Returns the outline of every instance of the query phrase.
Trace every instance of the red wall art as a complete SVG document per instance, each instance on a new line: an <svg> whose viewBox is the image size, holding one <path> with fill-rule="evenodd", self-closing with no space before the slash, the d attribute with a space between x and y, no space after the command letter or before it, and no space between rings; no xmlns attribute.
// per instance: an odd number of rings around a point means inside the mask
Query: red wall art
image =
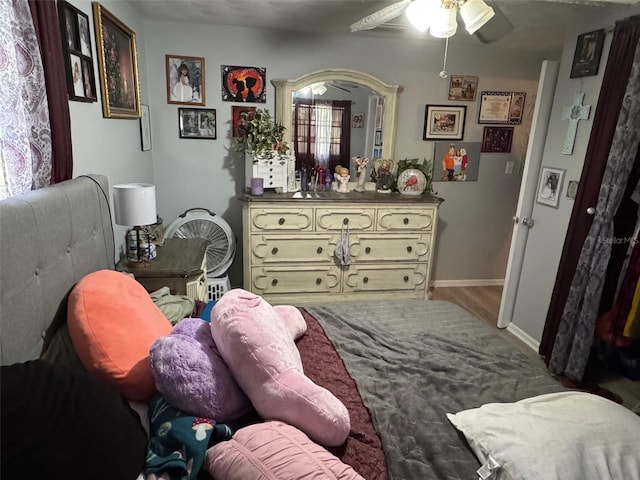
<svg viewBox="0 0 640 480"><path fill-rule="evenodd" d="M261 103L266 103L266 69L258 67L248 67L223 65L221 68L222 72L222 100L232 102Z"/></svg>

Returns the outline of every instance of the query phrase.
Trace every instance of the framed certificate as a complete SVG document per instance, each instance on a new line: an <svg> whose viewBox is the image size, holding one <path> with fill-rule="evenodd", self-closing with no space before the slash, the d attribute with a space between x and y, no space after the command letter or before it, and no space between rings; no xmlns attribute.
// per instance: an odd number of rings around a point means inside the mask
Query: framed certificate
<svg viewBox="0 0 640 480"><path fill-rule="evenodd" d="M510 92L488 91L481 92L481 99L478 123L483 124L507 124L518 125L522 123L522 119L524 108L524 103L526 96L526 92Z"/></svg>

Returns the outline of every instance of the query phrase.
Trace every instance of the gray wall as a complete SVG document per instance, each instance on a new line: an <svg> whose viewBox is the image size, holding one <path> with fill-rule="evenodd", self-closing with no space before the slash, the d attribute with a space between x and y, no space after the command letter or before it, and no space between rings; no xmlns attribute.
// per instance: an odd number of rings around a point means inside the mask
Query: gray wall
<svg viewBox="0 0 640 480"><path fill-rule="evenodd" d="M140 152L138 121L102 119L100 104L71 103L73 141L75 161L74 175L89 172L106 174L112 184L127 181L152 181L156 184L158 211L168 225L187 208L199 206L214 210L228 221L239 240L242 236L240 196L245 168L236 156L230 134L231 102L221 102L220 65L243 65L267 67L267 103L256 105L273 111L274 90L269 80L276 78L293 78L324 68L349 68L369 73L389 84L402 84L395 158L431 158L434 144L422 140L425 104L455 104L467 106L464 141L481 141L483 126L476 123L478 102L451 102L447 101L448 81L439 78L445 41L432 39L390 39L349 34L325 36L307 35L225 26L210 26L141 19L121 1L102 2L137 33L142 101L150 106L153 148L151 152ZM507 160L523 161L528 127L526 123L516 128L512 154L482 154L478 181L461 184L437 184L438 193L443 199L433 272L436 281L499 280L504 277L511 231L511 219L516 207L520 175L504 175ZM494 45L475 44L468 41L451 41L447 69L450 73L480 76L478 90L527 91L527 106L532 106L542 58L522 52L499 51ZM205 57L206 107L217 110L217 141L178 139L178 106L166 103L165 54ZM241 285L241 250L229 274L234 285ZM90 2L75 0L73 4L90 14Z"/></svg>

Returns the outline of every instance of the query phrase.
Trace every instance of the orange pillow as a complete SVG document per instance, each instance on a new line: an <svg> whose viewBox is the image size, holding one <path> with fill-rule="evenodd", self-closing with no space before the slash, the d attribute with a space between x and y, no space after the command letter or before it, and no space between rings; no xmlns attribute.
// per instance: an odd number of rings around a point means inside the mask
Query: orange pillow
<svg viewBox="0 0 640 480"><path fill-rule="evenodd" d="M144 287L132 278L122 273L110 270L100 270L87 275L81 279L73 289L69 297L67 321L70 335L77 353L86 369L108 383L129 400L148 401L156 391L149 358L150 345L158 338L171 332L171 325L162 312L154 303Z"/></svg>

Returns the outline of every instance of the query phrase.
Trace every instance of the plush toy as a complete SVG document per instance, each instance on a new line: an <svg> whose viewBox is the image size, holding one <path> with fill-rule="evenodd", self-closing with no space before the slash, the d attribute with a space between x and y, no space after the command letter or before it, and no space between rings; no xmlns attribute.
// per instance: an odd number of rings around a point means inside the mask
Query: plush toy
<svg viewBox="0 0 640 480"><path fill-rule="evenodd" d="M227 292L217 303L212 311L211 328L212 336L222 356L238 383L249 398L257 412L266 420L280 420L297 427L318 443L328 446L339 446L346 440L350 427L349 413L343 403L327 390L317 385L304 375L299 353L289 330L281 319L277 310L257 295L241 289L234 289Z"/></svg>
<svg viewBox="0 0 640 480"><path fill-rule="evenodd" d="M176 324L170 334L157 339L152 345L150 351L151 370L155 379L157 388L171 405L183 411L199 417L208 418L220 423L233 422L252 410L250 402L236 382L224 361L220 355L211 335L209 322L195 318L187 318Z"/></svg>

